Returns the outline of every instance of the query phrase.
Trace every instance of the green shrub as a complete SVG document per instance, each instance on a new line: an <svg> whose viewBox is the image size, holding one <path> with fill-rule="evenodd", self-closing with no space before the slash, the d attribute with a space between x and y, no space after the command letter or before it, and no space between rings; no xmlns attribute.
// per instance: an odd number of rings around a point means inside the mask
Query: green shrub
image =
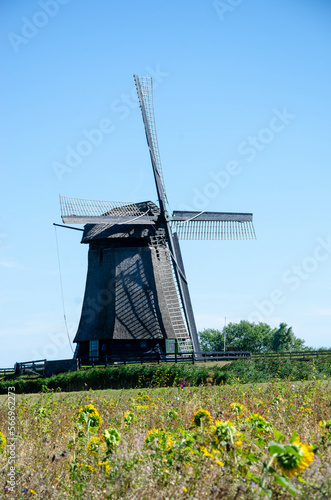
<svg viewBox="0 0 331 500"><path fill-rule="evenodd" d="M259 383L282 379L287 380L310 380L327 378L331 377L331 355L316 359L302 361L285 358L253 359L238 360L221 367L216 365L209 367L202 363L192 364L169 364L123 365L104 368L94 368L60 374L47 379L41 378L21 378L0 381L0 394L5 394L10 386L15 386L17 393L32 393L41 392L44 386L53 391L60 390L67 392L75 391L105 389L126 389L139 387L143 388L181 386L184 379L186 386L213 385L232 383Z"/></svg>

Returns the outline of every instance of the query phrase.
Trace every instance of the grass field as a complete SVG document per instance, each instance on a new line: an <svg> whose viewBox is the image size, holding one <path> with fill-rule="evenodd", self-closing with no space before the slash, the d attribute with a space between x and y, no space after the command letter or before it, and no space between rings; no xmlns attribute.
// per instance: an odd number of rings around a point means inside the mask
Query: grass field
<svg viewBox="0 0 331 500"><path fill-rule="evenodd" d="M15 449L15 486L12 490L8 474L9 447L4 444L4 436L10 444L10 434L8 430L8 399L0 395L0 478L0 500L33 498L40 499L170 499L184 498L236 499L275 498L326 499L331 497L331 380L302 382L275 382L263 384L236 384L220 386L206 385L202 387L188 387L184 379L174 388L112 390L63 393L46 393L16 396Z"/></svg>

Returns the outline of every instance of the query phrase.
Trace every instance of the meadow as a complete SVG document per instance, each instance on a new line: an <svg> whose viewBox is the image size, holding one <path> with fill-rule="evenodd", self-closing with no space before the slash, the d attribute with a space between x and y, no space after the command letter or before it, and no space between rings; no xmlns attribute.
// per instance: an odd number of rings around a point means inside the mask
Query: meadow
<svg viewBox="0 0 331 500"><path fill-rule="evenodd" d="M290 380L274 381L262 384L242 384L237 380L228 385L214 385L212 374L200 387L190 386L184 378L177 380L175 386L116 390L94 390L66 393L46 387L38 394L16 396L15 425L16 442L15 461L15 491L11 490L8 479L9 441L7 396L0 396L0 500L8 498L23 499L147 499L244 499L271 498L326 499L331 497L331 380L325 377L321 380L295 382Z"/></svg>

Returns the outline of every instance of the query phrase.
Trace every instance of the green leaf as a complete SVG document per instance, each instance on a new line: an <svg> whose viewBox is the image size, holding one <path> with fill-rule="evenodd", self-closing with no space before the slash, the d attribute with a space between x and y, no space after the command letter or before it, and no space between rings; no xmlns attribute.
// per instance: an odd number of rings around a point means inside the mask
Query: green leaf
<svg viewBox="0 0 331 500"><path fill-rule="evenodd" d="M247 472L247 477L248 477L253 480L256 484L259 484L260 480L260 478L249 472Z"/></svg>
<svg viewBox="0 0 331 500"><path fill-rule="evenodd" d="M291 454L295 456L296 458L301 459L301 455L296 451L298 450L295 450L293 446L289 445L285 446L285 448L286 452Z"/></svg>
<svg viewBox="0 0 331 500"><path fill-rule="evenodd" d="M296 495L297 491L293 484L289 481L286 477L277 475L276 477L275 475L274 483L278 484L287 488L290 494L295 495Z"/></svg>
<svg viewBox="0 0 331 500"><path fill-rule="evenodd" d="M274 432L274 436L277 442L279 442L285 438L285 437L280 431L276 430Z"/></svg>
<svg viewBox="0 0 331 500"><path fill-rule="evenodd" d="M251 462L260 461L260 457L259 457L253 453L251 452L249 452L247 456L247 459L251 461Z"/></svg>
<svg viewBox="0 0 331 500"><path fill-rule="evenodd" d="M300 482L304 484L306 484L306 481L300 476L298 476L299 483Z"/></svg>
<svg viewBox="0 0 331 500"><path fill-rule="evenodd" d="M280 453L284 453L286 450L284 446L274 442L271 442L268 444L269 452L271 455Z"/></svg>
<svg viewBox="0 0 331 500"><path fill-rule="evenodd" d="M278 484L287 488L288 488L290 484L288 480L283 476L276 475L274 481L275 484Z"/></svg>
<svg viewBox="0 0 331 500"><path fill-rule="evenodd" d="M291 437L290 442L293 443L294 441L298 436L297 432L294 430Z"/></svg>

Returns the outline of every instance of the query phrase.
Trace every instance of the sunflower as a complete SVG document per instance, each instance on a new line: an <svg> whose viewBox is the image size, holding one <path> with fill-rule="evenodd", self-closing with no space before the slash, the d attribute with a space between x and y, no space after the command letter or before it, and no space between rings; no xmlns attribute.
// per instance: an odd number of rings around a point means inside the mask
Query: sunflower
<svg viewBox="0 0 331 500"><path fill-rule="evenodd" d="M230 404L231 412L238 416L243 413L245 412L245 406L237 402L234 402Z"/></svg>
<svg viewBox="0 0 331 500"><path fill-rule="evenodd" d="M4 434L0 431L0 453L3 453L4 449L4 448L6 445L6 439Z"/></svg>
<svg viewBox="0 0 331 500"><path fill-rule="evenodd" d="M239 434L238 433L234 425L231 421L227 420L226 422L216 420L215 425L212 429L212 442L215 447L223 449L224 446L233 445L235 437Z"/></svg>
<svg viewBox="0 0 331 500"><path fill-rule="evenodd" d="M106 446L104 442L98 437L94 436L87 443L87 449L88 453L97 456L99 452L100 453L101 453L105 452L106 448Z"/></svg>
<svg viewBox="0 0 331 500"><path fill-rule="evenodd" d="M314 458L314 453L312 452L313 446L306 444L301 443L297 436L294 441L288 446L286 446L286 452L277 454L276 459L276 464L283 474L288 477L296 476L302 473L312 462Z"/></svg>
<svg viewBox="0 0 331 500"><path fill-rule="evenodd" d="M107 454L112 454L114 450L115 451L119 444L121 440L121 435L117 430L113 428L108 428L102 435L103 438L107 446Z"/></svg>
<svg viewBox="0 0 331 500"><path fill-rule="evenodd" d="M162 450L169 451L173 446L173 442L172 435L168 432L161 428L154 428L149 430L145 439L145 444L149 447L156 450Z"/></svg>
<svg viewBox="0 0 331 500"><path fill-rule="evenodd" d="M99 414L97 409L92 404L88 404L81 408L80 407L79 413L78 420L80 424L86 425L94 430L96 430L100 427L102 420Z"/></svg>
<svg viewBox="0 0 331 500"><path fill-rule="evenodd" d="M252 432L253 432L258 435L269 435L273 432L273 427L271 423L267 422L263 416L258 413L252 413L248 418L247 417L245 421L251 428Z"/></svg>
<svg viewBox="0 0 331 500"><path fill-rule="evenodd" d="M197 427L201 427L202 423L203 422L207 422L205 423L209 424L212 422L212 418L210 412L206 410L202 409L199 409L198 411L193 414L192 419L193 424L197 426Z"/></svg>

